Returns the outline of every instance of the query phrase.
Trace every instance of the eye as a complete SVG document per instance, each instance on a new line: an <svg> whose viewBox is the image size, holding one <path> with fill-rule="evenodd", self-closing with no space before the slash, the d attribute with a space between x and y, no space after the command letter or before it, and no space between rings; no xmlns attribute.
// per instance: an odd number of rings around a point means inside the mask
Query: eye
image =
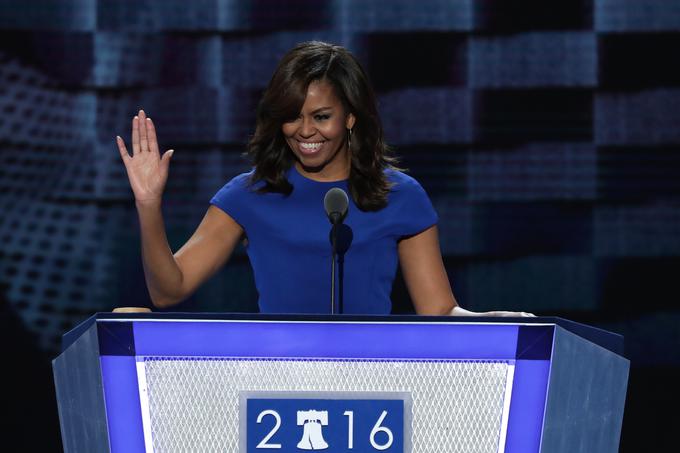
<svg viewBox="0 0 680 453"><path fill-rule="evenodd" d="M317 121L322 121L327 120L330 118L330 114L316 114L313 118Z"/></svg>

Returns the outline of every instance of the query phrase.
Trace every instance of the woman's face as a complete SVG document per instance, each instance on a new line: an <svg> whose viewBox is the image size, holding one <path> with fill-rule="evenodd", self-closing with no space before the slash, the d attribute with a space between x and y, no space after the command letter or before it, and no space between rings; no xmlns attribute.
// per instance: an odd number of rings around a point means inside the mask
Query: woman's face
<svg viewBox="0 0 680 453"><path fill-rule="evenodd" d="M309 84L305 100L298 118L282 125L282 132L289 146L296 158L296 166L300 173L311 179L319 181L334 181L349 178L350 158L346 144L347 130L353 127L355 120L354 115L346 113L341 101L337 97L332 86L327 81L315 81Z"/></svg>

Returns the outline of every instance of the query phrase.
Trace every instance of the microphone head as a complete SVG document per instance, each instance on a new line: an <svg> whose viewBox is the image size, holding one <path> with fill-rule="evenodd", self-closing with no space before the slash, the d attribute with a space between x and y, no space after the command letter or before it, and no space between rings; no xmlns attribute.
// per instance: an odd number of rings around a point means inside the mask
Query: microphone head
<svg viewBox="0 0 680 453"><path fill-rule="evenodd" d="M335 225L342 222L347 214L348 210L349 200L345 191L336 187L330 189L326 194L324 198L324 207L327 215L331 223Z"/></svg>

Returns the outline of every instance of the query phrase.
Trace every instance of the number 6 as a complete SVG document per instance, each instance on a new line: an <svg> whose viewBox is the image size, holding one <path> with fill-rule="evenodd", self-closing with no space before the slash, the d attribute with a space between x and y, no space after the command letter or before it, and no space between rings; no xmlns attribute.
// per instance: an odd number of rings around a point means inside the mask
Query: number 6
<svg viewBox="0 0 680 453"><path fill-rule="evenodd" d="M387 415L387 411L383 411L381 415L376 423L373 428L370 434L370 442L374 449L381 451L388 449L392 445L393 441L393 435L390 429L386 427L381 426L381 424ZM381 445L376 442L375 437L378 432L383 432L387 435L388 439L386 443Z"/></svg>

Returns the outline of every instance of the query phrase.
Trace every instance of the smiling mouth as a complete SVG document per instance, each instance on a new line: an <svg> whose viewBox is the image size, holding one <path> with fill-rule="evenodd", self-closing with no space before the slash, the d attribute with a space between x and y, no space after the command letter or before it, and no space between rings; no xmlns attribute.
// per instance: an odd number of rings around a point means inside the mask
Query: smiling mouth
<svg viewBox="0 0 680 453"><path fill-rule="evenodd" d="M298 142L298 148L302 154L307 155L312 155L317 153L321 148L324 142Z"/></svg>

